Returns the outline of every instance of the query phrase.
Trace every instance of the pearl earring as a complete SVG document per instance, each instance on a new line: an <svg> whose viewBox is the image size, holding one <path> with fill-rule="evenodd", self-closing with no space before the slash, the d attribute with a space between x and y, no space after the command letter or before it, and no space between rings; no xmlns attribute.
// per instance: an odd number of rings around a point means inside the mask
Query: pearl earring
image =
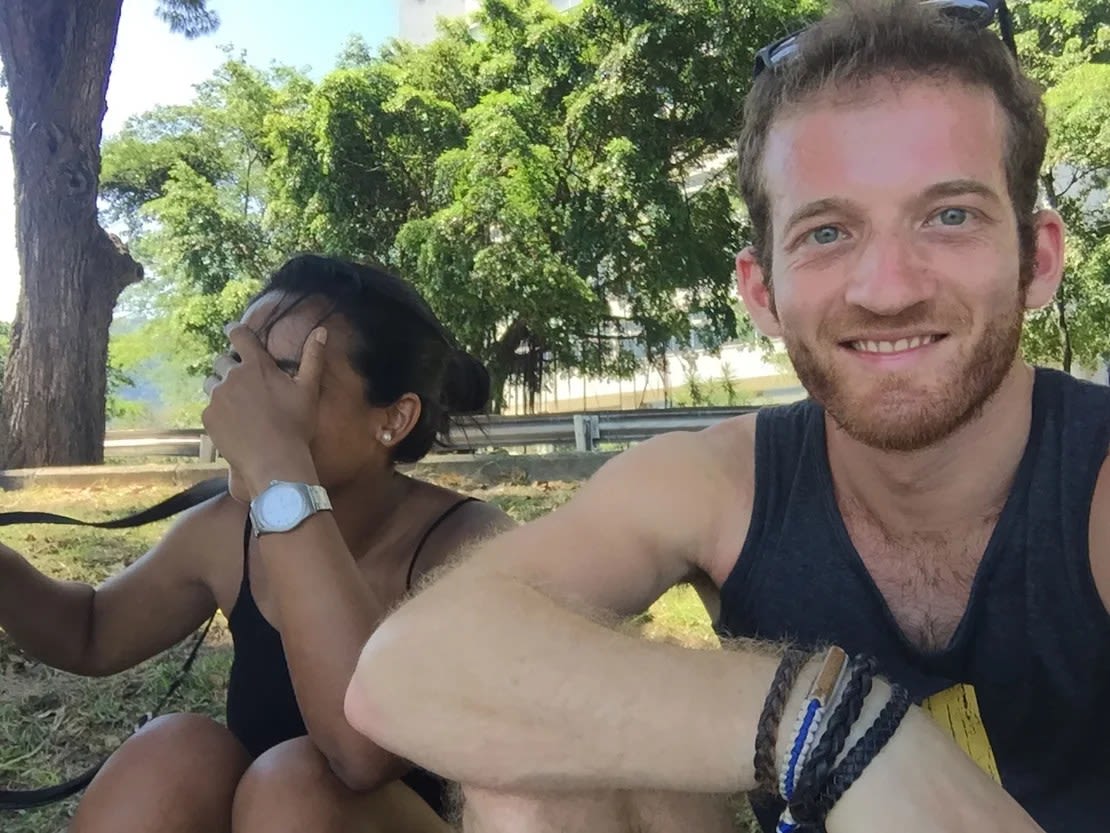
<svg viewBox="0 0 1110 833"><path fill-rule="evenodd" d="M386 430L381 433L381 438L382 442L387 444L392 441L392 431Z"/></svg>

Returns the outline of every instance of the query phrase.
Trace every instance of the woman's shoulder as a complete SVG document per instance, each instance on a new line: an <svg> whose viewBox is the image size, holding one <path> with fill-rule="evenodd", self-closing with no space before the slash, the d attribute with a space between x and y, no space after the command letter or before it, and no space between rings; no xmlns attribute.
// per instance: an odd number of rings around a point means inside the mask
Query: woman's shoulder
<svg viewBox="0 0 1110 833"><path fill-rule="evenodd" d="M430 509L425 525L430 528L435 525L435 532L446 538L486 533L515 526L515 521L500 507L478 495L421 480L417 482L426 497Z"/></svg>
<svg viewBox="0 0 1110 833"><path fill-rule="evenodd" d="M515 527L517 523L500 507L477 496L424 481L416 481L429 509L424 515L420 543L418 547L419 572L424 572L449 561L472 548L475 544Z"/></svg>

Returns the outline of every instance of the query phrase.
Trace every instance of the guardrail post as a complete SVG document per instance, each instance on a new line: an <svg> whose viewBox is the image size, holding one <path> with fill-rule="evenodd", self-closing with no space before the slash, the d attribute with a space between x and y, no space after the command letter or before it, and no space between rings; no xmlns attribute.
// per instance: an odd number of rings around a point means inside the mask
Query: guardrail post
<svg viewBox="0 0 1110 833"><path fill-rule="evenodd" d="M597 415L585 414L575 414L573 418L576 446L576 450L580 452L590 452L596 450L596 446L599 439L599 419Z"/></svg>
<svg viewBox="0 0 1110 833"><path fill-rule="evenodd" d="M200 462L215 463L217 454L214 444L208 435L202 434L200 438L199 456Z"/></svg>

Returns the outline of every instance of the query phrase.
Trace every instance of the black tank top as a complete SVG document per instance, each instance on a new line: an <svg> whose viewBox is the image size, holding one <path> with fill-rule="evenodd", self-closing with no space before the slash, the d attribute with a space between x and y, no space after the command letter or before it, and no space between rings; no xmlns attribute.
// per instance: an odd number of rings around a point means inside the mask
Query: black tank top
<svg viewBox="0 0 1110 833"><path fill-rule="evenodd" d="M248 515L243 544L243 573L239 594L228 620L234 651L227 692L226 717L228 728L254 757L284 741L305 735L307 731L297 702L279 632L264 618L253 597L250 586L248 550L252 528ZM414 769L404 776L403 781L423 798L440 816L444 816L444 780L422 769ZM450 507L434 521L424 533L415 550L406 576L406 590L410 589L417 558L429 537L437 527L459 508L476 499L465 498Z"/></svg>
<svg viewBox="0 0 1110 833"><path fill-rule="evenodd" d="M1110 728L1103 710L1110 706L1110 618L1098 594L1090 568L1088 538L1092 494L1110 443L1110 388L1079 381L1056 371L1037 369L1034 387L1031 431L1013 486L975 575L967 608L947 648L926 653L906 639L852 544L835 500L827 458L823 409L811 401L759 411L756 427L756 490L750 530L736 566L721 588L721 611L716 627L722 636L786 639L809 645L832 642L877 658L885 676L907 687L919 703L960 683L974 688L968 709L977 712L1002 784L1048 833L1100 833L1110 827ZM764 829L771 830L779 808L769 803L756 808Z"/></svg>

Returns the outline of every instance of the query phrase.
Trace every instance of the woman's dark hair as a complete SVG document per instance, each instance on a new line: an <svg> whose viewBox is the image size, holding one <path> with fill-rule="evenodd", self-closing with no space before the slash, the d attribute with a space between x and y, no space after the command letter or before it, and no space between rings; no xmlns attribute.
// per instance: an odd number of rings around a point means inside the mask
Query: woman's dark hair
<svg viewBox="0 0 1110 833"><path fill-rule="evenodd" d="M365 380L365 396L372 406L387 406L409 392L419 397L422 406L417 423L393 451L395 462L416 462L426 455L435 443L447 440L452 416L484 412L490 396L490 376L482 363L461 349L418 292L409 283L379 268L307 253L291 258L274 273L256 298L273 291L285 294L290 302L281 304L267 325L267 330L299 305L311 299L322 299L329 305L321 319L340 314L351 326L354 337L349 356L352 366Z"/></svg>

